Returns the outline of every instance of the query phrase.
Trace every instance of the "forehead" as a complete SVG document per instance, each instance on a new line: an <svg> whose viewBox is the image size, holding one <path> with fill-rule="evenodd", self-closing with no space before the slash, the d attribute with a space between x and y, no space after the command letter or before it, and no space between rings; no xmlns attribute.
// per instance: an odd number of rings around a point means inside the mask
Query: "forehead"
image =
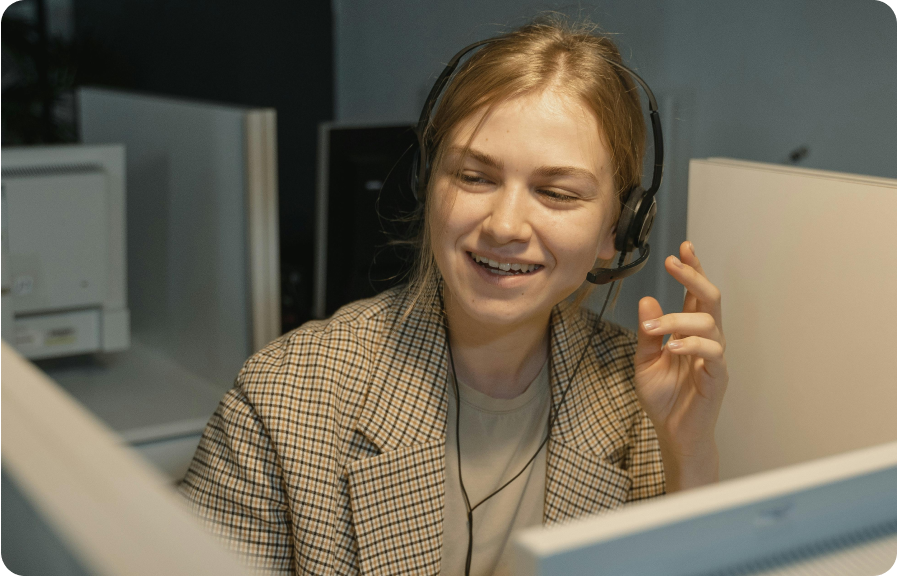
<svg viewBox="0 0 897 576"><path fill-rule="evenodd" d="M538 158L540 164L561 165L578 165L594 171L598 175L609 168L610 158L598 118L594 111L580 99L555 90L545 90L537 93L528 94L498 103L490 108L473 114L461 122L450 138L450 145L463 148L469 143L471 148L514 161L530 162Z"/></svg>

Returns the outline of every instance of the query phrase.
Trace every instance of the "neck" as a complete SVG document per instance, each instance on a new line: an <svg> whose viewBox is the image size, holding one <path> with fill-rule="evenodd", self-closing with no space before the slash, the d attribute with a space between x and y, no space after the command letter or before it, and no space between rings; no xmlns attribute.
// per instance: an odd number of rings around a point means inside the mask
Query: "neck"
<svg viewBox="0 0 897 576"><path fill-rule="evenodd" d="M449 327L449 339L456 377L470 387L489 396L497 398L513 398L523 393L538 374L547 359L548 349L550 311L542 316L511 325L484 324L468 316L445 288L445 309Z"/></svg>

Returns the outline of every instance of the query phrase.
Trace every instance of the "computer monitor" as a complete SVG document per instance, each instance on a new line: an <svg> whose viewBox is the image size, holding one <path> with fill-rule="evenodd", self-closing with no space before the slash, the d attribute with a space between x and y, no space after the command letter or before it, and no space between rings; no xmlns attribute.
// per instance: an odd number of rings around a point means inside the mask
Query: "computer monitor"
<svg viewBox="0 0 897 576"><path fill-rule="evenodd" d="M82 576L86 574L146 576L167 575L249 576L250 570L210 534L206 532L167 478L157 472L43 373L2 342L2 488L3 492L2 555L6 567L20 573Z"/></svg>
<svg viewBox="0 0 897 576"><path fill-rule="evenodd" d="M643 576L806 575L871 576L886 573L897 560L897 446L895 442L717 484L634 504L609 513L554 527L529 529L520 533L515 540L515 575L569 576L584 575Z"/></svg>
<svg viewBox="0 0 897 576"><path fill-rule="evenodd" d="M352 126L324 123L319 127L318 186L316 203L315 278L312 316L318 318L327 317L344 305L356 300L372 296L404 281L411 255L407 245L397 245L393 241L407 238L411 232L411 222L407 219L417 205L409 184L416 137L411 125Z"/></svg>

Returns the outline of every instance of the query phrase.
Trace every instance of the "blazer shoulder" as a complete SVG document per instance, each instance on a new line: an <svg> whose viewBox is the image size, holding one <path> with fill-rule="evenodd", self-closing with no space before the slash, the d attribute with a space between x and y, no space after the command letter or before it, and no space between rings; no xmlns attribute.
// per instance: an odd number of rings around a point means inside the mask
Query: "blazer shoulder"
<svg viewBox="0 0 897 576"><path fill-rule="evenodd" d="M393 289L372 298L356 301L341 308L328 319L310 321L276 339L254 354L245 362L237 378L237 385L251 399L260 392L270 392L273 387L283 386L296 387L312 382L348 386L365 382L373 361L402 299L401 290Z"/></svg>
<svg viewBox="0 0 897 576"><path fill-rule="evenodd" d="M638 426L645 416L637 397L634 380L635 376L634 357L638 338L633 331L609 321L599 319L596 313L587 309L581 309L576 312L576 324L581 332L578 338L586 338L594 332L590 353L586 353L586 359L581 368L581 376L577 378L576 395L569 400L575 405L567 409L575 423L571 443L576 444L582 451L594 454L608 462L618 465L625 461L637 440Z"/></svg>
<svg viewBox="0 0 897 576"><path fill-rule="evenodd" d="M619 414L628 414L630 418L635 418L640 410L635 390L634 380L635 374L634 358L637 346L637 335L632 330L606 320L600 320L595 312L583 309L582 313L589 331L597 330L592 346L594 353L592 357L594 370L599 374L607 399L616 405Z"/></svg>
<svg viewBox="0 0 897 576"><path fill-rule="evenodd" d="M637 334L631 330L622 326L604 319L599 319L598 314L591 310L581 307L579 313L588 331L593 331L598 324L597 336L593 345L599 353L609 353L615 356L622 355L630 358L634 354L637 343Z"/></svg>

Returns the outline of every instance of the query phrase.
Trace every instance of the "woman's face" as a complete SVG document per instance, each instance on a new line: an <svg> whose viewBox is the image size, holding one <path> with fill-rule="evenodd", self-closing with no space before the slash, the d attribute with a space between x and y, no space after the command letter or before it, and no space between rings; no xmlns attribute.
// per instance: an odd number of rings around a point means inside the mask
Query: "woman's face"
<svg viewBox="0 0 897 576"><path fill-rule="evenodd" d="M507 325L545 318L553 306L577 290L598 258L613 258L613 169L609 153L601 138L597 115L578 100L549 90L501 103L490 112L470 142L469 151L462 160L462 151L483 114L471 116L449 137L447 154L434 182L432 232L434 255L445 282L448 295L470 319L481 323Z"/></svg>

